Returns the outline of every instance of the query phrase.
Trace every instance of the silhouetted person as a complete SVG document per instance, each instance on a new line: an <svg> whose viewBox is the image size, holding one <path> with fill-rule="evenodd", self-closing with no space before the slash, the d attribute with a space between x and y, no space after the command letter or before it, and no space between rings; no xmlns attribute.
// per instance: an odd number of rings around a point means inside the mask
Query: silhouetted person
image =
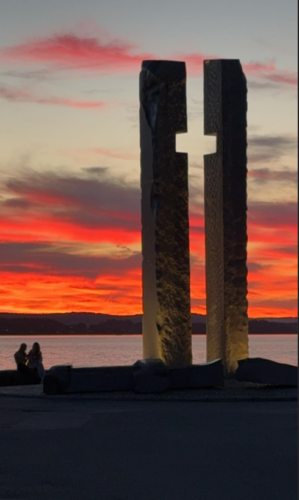
<svg viewBox="0 0 299 500"><path fill-rule="evenodd" d="M35 342L32 347L33 348L29 351L28 358L28 368L37 374L40 379L42 379L44 375L44 369L42 361L43 361L42 354L40 348L39 342Z"/></svg>
<svg viewBox="0 0 299 500"><path fill-rule="evenodd" d="M20 346L19 350L14 354L14 358L17 365L17 370L24 373L29 373L30 371L29 367L28 366L28 356L26 352L27 346L24 342Z"/></svg>

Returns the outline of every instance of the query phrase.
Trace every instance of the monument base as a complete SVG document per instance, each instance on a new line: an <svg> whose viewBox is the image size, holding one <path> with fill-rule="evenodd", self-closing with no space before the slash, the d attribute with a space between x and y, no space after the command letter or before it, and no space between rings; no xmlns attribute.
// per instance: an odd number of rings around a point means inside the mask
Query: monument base
<svg viewBox="0 0 299 500"><path fill-rule="evenodd" d="M181 368L169 368L159 359L155 360L141 360L130 366L124 366L89 368L74 368L70 365L52 367L45 375L43 381L43 392L46 394L66 394L77 393L131 391L137 393L158 393L173 389L182 389L214 387L224 387L223 366L221 360L216 360L212 362L199 365L191 365Z"/></svg>
<svg viewBox="0 0 299 500"><path fill-rule="evenodd" d="M37 376L33 374L21 372L17 370L0 370L0 387L16 386L27 385L35 385L41 383L41 379Z"/></svg>
<svg viewBox="0 0 299 500"><path fill-rule="evenodd" d="M197 388L220 387L224 387L224 373L222 361L223 360L219 359L207 363L187 366L183 368L172 369L169 375L172 389Z"/></svg>
<svg viewBox="0 0 299 500"><path fill-rule="evenodd" d="M235 377L237 381L255 382L253 383L268 384L274 386L284 386L297 387L298 383L298 367L296 366L285 364L262 358L249 358L238 361L238 366Z"/></svg>
<svg viewBox="0 0 299 500"><path fill-rule="evenodd" d="M54 366L45 374L43 381L43 392L47 394L61 394L91 392L103 392L133 390L134 384L134 378L132 366L124 366L92 368L74 368L69 364L64 366Z"/></svg>

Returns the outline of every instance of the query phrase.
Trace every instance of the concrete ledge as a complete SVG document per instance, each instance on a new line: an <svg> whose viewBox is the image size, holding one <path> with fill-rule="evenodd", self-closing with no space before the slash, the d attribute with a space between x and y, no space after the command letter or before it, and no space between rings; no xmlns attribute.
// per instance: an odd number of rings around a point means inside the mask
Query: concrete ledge
<svg viewBox="0 0 299 500"><path fill-rule="evenodd" d="M21 372L16 370L2 370L0 373L0 387L13 386L29 385L33 385L40 384L41 381L39 377L32 373Z"/></svg>
<svg viewBox="0 0 299 500"><path fill-rule="evenodd" d="M53 367L46 373L43 383L43 393L52 395L59 394L115 392L124 391L139 394L157 394L177 390L216 388L220 388L225 386L222 361L218 359L208 363L187 366L183 368L169 368L160 360L139 360L134 365L126 366L83 368L74 368L70 365ZM264 385L291 387L297 387L298 367L284 364L261 358L248 358L238 362L238 368L236 372L236 381ZM25 383L23 378L22 383L6 384L9 385L20 385Z"/></svg>
<svg viewBox="0 0 299 500"><path fill-rule="evenodd" d="M159 359L146 359L144 360L139 360L133 365L134 375L134 392L142 394L148 394L159 393L163 392L171 387L171 383L168 376L170 371L168 367Z"/></svg>
<svg viewBox="0 0 299 500"><path fill-rule="evenodd" d="M168 374L169 374L170 370L162 361L161 359L143 359L135 362L133 366L135 372L142 372L147 373L153 375L164 376Z"/></svg>
<svg viewBox="0 0 299 500"><path fill-rule="evenodd" d="M188 366L184 368L171 369L169 375L172 389L191 388L224 387L224 374L222 360L218 359L213 361L202 364Z"/></svg>
<svg viewBox="0 0 299 500"><path fill-rule="evenodd" d="M74 369L71 365L66 366L55 366L50 369L44 377L43 388L45 394L53 394L94 392L121 391L133 390L134 381L133 376L133 366L127 366L106 367L92 368L78 368Z"/></svg>
<svg viewBox="0 0 299 500"><path fill-rule="evenodd" d="M222 361L218 360L200 365L193 365L182 368L176 368L170 369L159 359L157 360L140 360L131 366L100 367L90 368L74 368L70 365L52 367L46 374L43 381L43 389L44 393L53 395L58 394L131 391L142 394L153 394L175 389L180 389L214 387L222 387L224 384Z"/></svg>
<svg viewBox="0 0 299 500"><path fill-rule="evenodd" d="M238 361L238 367L236 371L236 380L240 381L255 382L253 383L267 384L275 386L282 386L297 387L298 383L298 367L296 366L285 364L262 358L247 358L247 359Z"/></svg>
<svg viewBox="0 0 299 500"><path fill-rule="evenodd" d="M46 373L43 380L43 389L44 393L49 394L61 394L67 392L67 388L69 387L71 380L71 375L72 365L65 365L57 366L59 365L51 367Z"/></svg>

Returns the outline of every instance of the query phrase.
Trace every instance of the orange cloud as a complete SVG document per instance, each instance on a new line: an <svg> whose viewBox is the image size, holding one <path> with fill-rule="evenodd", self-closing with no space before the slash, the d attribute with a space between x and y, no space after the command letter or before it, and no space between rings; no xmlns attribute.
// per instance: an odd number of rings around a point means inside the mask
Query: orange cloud
<svg viewBox="0 0 299 500"><path fill-rule="evenodd" d="M94 167L89 169L82 169L81 175L47 172L37 173L28 170L26 174L7 180L2 189L3 196L0 200L0 246L1 280L0 290L2 311L36 312L65 311L94 311L115 314L136 314L141 312L141 256L139 252L141 236L140 207L140 188L121 181L113 181L108 176L108 169ZM297 298L297 208L295 203L266 203L250 202L248 212L249 317L286 316L296 316ZM196 194L191 188L190 197L191 295L193 312L205 313L205 251L203 207L193 198ZM98 251L105 244L109 246L104 255Z"/></svg>
<svg viewBox="0 0 299 500"><path fill-rule="evenodd" d="M3 272L0 287L1 306L0 311L32 313L56 311L61 312L83 311L90 312L104 312L108 314L118 314L122 315L137 314L141 312L141 274L137 270L119 273L118 278L114 275L102 275L100 281L93 280L78 276L62 275L58 278L46 272L42 275L31 272L23 273Z"/></svg>

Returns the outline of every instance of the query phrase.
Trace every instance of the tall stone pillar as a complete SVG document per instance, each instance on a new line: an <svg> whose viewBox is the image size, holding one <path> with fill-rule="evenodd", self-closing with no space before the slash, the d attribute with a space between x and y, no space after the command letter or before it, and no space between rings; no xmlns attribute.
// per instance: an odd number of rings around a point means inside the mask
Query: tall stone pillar
<svg viewBox="0 0 299 500"><path fill-rule="evenodd" d="M247 97L246 80L239 60L205 60L204 65L204 135L215 135L217 139L217 153L204 156L205 209L206 273L207 330L207 361L222 357L226 375L233 375L237 367L237 361L248 357L247 272L247 198L246 189L247 159L246 155L247 141L246 129Z"/></svg>
<svg viewBox="0 0 299 500"><path fill-rule="evenodd" d="M169 366L184 366L192 363L191 340L190 290L188 196L188 155L184 153L176 153L176 134L187 132L186 101L186 71L184 63L168 61L143 61L140 76L140 120L142 215L142 254L143 258L142 271L143 301L143 358L160 358Z"/></svg>

